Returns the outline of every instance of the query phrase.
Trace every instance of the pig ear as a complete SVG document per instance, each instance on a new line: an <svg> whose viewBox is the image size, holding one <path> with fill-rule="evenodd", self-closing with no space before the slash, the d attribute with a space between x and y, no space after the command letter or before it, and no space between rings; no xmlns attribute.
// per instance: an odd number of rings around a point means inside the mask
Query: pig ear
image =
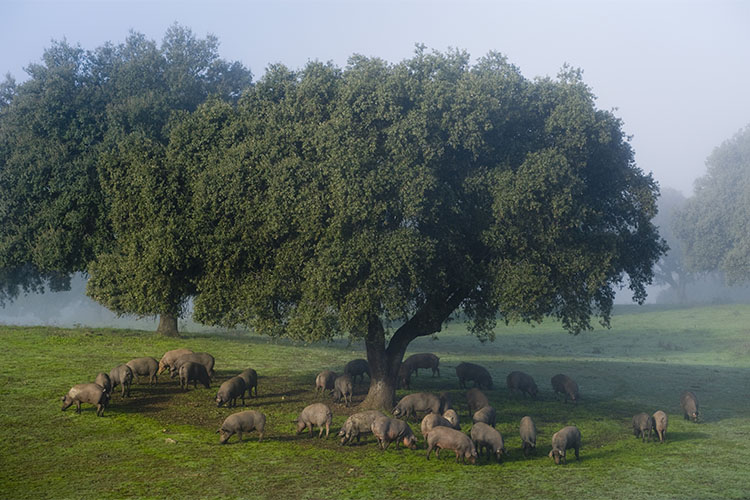
<svg viewBox="0 0 750 500"><path fill-rule="evenodd" d="M548 456L551 458L553 457L553 453L551 450Z"/></svg>

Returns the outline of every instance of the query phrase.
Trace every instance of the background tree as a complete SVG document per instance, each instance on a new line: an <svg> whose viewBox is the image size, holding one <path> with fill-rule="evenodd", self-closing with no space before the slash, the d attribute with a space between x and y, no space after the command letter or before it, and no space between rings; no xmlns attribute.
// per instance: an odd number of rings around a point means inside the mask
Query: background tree
<svg viewBox="0 0 750 500"><path fill-rule="evenodd" d="M538 321L551 314L573 333L589 327L592 314L608 322L616 287L627 280L636 300L643 302L653 267L665 248L650 220L655 215L656 183L633 164L633 153L616 117L594 107L594 98L577 71L565 70L558 79L527 80L500 55L492 53L471 67L466 52L427 53L420 47L413 58L394 65L355 55L345 69L312 62L299 72L273 66L235 109L206 105L176 128L185 145L177 148L194 171L194 223L203 264L194 314L201 322L230 326L242 322L264 333L314 341L344 333L364 339L373 377L365 406L392 406L397 372L407 346L415 338L436 333L455 310L462 308L479 338L491 338L496 319Z"/></svg>
<svg viewBox="0 0 750 500"><path fill-rule="evenodd" d="M730 285L747 282L750 278L750 200L750 125L713 151L707 160L708 173L696 182L694 194L678 214L676 232L685 245L686 261L691 269L699 271L722 271Z"/></svg>
<svg viewBox="0 0 750 500"><path fill-rule="evenodd" d="M676 216L684 206L687 200L681 192L670 188L663 188L658 201L658 213L652 222L658 227L660 233L670 249L659 259L654 268L654 284L659 285L666 285L670 287L679 303L685 303L687 299L687 287L696 280L696 274L686 268L683 242L675 235Z"/></svg>
<svg viewBox="0 0 750 500"><path fill-rule="evenodd" d="M0 237L0 268L17 268L30 263L40 270L67 273L82 271L90 273L88 295L119 314L160 315L159 331L171 335L177 334L177 319L188 296L193 293L194 263L184 207L190 196L178 165L165 164L171 124L212 95L234 102L251 81L251 74L240 63L229 63L218 58L216 37L197 39L190 30L174 24L165 35L161 46L137 33L131 33L122 45L107 44L89 53L61 42L45 53L44 64L30 67L30 80L18 86L2 110L2 145L4 183L2 188L8 196L0 216L7 225Z"/></svg>

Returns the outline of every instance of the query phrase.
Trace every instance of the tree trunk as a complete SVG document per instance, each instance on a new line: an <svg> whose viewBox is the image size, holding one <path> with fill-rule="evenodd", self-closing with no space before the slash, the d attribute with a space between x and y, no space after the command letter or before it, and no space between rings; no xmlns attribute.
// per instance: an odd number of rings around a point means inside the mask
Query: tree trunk
<svg viewBox="0 0 750 500"><path fill-rule="evenodd" d="M361 406L370 409L381 409L389 412L395 404L395 395L399 369L409 343L417 337L430 335L441 330L443 323L459 305L463 297L458 291L441 300L426 303L419 311L396 331L388 344L387 349L385 343L385 333L381 320L375 315L371 316L368 325L368 331L365 341L370 372L370 387L367 395Z"/></svg>
<svg viewBox="0 0 750 500"><path fill-rule="evenodd" d="M370 385L368 393L361 406L368 409L379 409L390 413L395 403L396 378L389 368L393 360L390 360L385 347L385 333L380 319L373 315L369 322L368 331L365 342L370 373Z"/></svg>
<svg viewBox="0 0 750 500"><path fill-rule="evenodd" d="M157 333L167 337L179 337L178 328L177 315L170 313L163 313L160 315L159 324L157 329Z"/></svg>

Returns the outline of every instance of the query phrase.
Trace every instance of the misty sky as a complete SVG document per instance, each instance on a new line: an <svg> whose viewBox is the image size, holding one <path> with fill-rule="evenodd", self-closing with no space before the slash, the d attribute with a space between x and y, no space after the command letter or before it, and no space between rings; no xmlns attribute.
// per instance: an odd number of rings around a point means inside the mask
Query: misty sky
<svg viewBox="0 0 750 500"><path fill-rule="evenodd" d="M638 164L645 172L652 172L661 185L676 188L689 195L695 179L705 173L705 159L716 147L750 122L750 0L676 1L444 1L319 1L315 0L277 1L96 0L82 1L3 0L0 15L0 74L9 73L20 81L25 80L24 66L38 60L54 38L93 49L107 41L122 42L132 28L158 41L174 21L191 28L200 38L211 32L221 40L220 54L226 59L242 61L259 78L270 63L282 63L296 70L310 60L332 61L343 67L351 54L358 53L397 62L412 55L416 42L441 51L451 47L467 50L475 59L494 49L506 55L527 77L555 76L564 62L584 70L584 78L598 97L599 108L614 109L631 136Z"/></svg>

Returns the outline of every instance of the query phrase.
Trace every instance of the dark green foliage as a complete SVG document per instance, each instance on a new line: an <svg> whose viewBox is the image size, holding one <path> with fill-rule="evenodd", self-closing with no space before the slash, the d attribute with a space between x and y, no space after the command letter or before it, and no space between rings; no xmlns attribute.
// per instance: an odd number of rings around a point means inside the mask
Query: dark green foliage
<svg viewBox="0 0 750 500"><path fill-rule="evenodd" d="M211 96L233 102L250 83L252 75L239 64L218 59L216 38L197 39L190 30L176 25L168 29L161 46L134 32L120 45L107 44L90 52L59 42L45 52L43 64L29 66L30 80L16 87L11 80L4 83L0 111L0 260L0 269L17 269L30 264L45 272L71 273L83 270L91 275L88 290L93 298L117 313L178 316L189 295L194 292L195 261L187 205L191 193L181 164L169 164L166 153L170 138L170 125Z"/></svg>
<svg viewBox="0 0 750 500"><path fill-rule="evenodd" d="M204 267L197 284L196 317L206 323L232 326L241 322L264 333L308 340L330 339L341 333L368 340L368 358L377 380L393 379L407 344L416 337L433 334L458 307L472 320L472 332L489 339L496 319L535 321L552 314L574 333L589 328L592 314L607 324L615 289L627 279L637 302L643 302L654 264L665 248L650 220L655 215L656 183L633 164L633 153L615 116L594 107L594 97L577 72L567 70L557 79L527 80L500 55L492 53L472 66L465 52L427 53L420 47L413 58L395 65L355 55L344 70L314 62L297 72L275 65L233 109L218 103L205 105L174 130L184 141L176 151L195 172L196 239Z"/></svg>
<svg viewBox="0 0 750 500"><path fill-rule="evenodd" d="M750 233L748 226L748 214L750 210L750 126L737 133L734 137L715 149L707 161L708 173L696 182L695 192L678 216L677 235L684 242L687 262L692 269L699 271L723 271L729 284L737 284L750 281Z"/></svg>

